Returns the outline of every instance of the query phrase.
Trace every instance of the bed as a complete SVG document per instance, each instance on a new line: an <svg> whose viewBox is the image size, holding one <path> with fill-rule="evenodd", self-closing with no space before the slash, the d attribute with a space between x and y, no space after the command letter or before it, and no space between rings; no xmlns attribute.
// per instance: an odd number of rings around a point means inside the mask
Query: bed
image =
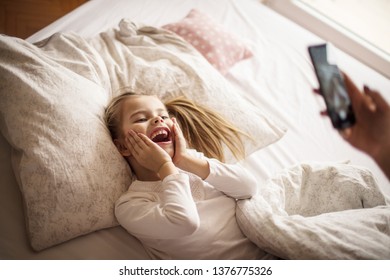
<svg viewBox="0 0 390 280"><path fill-rule="evenodd" d="M307 51L309 45L324 42L320 38L279 15L257 0L219 0L211 1L179 0L115 1L96 0L88 2L25 40L10 39L2 36L1 70L3 75L1 83L0 188L0 259L149 259L140 242L118 225L113 214L113 204L131 181L131 173L112 144L102 121L104 107L110 98L126 90L137 90L172 96L183 94L215 108L253 136L257 141L245 140L248 156L243 163L256 177L261 195L237 204L237 217L245 234L262 249L278 257L289 259L390 259L390 182L371 158L347 144L332 127L329 120L319 115L325 104L312 90L318 86ZM380 90L390 102L390 80L336 48L338 65L361 87L363 83ZM224 37L226 48L209 55L199 48L199 41L186 37L193 24L181 26L190 15L200 22L216 34L201 44ZM343 237L358 229L360 236ZM303 197L307 194L306 208L301 205ZM294 234L304 233L299 242ZM361 211L362 205L372 209ZM227 152L228 162L234 160ZM347 225L356 222L356 227Z"/></svg>

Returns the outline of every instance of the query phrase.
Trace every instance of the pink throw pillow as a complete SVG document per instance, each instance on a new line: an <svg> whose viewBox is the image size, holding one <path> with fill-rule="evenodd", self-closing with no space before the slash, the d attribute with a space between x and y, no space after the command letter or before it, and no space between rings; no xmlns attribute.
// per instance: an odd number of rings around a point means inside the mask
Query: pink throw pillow
<svg viewBox="0 0 390 280"><path fill-rule="evenodd" d="M173 32L180 36L191 44L217 69L223 74L227 73L230 67L242 60L250 57L253 55L249 48L245 45L243 41L239 39L234 35L226 31L223 26L212 19L208 16L193 8L185 18L178 22L165 25L162 27Z"/></svg>

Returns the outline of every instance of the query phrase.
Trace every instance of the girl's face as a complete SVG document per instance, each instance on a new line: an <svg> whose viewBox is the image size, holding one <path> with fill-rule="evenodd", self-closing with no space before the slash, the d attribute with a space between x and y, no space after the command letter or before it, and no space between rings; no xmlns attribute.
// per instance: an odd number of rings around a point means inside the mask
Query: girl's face
<svg viewBox="0 0 390 280"><path fill-rule="evenodd" d="M172 131L173 122L169 117L166 107L156 96L150 96L143 95L139 96L131 96L122 102L121 113L121 129L122 135L126 136L130 130L146 135L150 139L162 148L173 158L174 152L174 147Z"/></svg>

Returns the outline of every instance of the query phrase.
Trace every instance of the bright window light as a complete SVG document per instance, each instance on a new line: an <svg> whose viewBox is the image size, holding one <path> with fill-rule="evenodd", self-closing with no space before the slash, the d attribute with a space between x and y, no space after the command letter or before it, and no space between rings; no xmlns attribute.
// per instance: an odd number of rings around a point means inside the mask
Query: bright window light
<svg viewBox="0 0 390 280"><path fill-rule="evenodd" d="M390 0L261 0L261 2L327 41L332 42L335 46L364 63L388 78L390 78L390 38L389 34L390 26Z"/></svg>
<svg viewBox="0 0 390 280"><path fill-rule="evenodd" d="M390 0L296 0L310 9L312 9L337 25L341 28L353 34L368 43L389 55L390 51Z"/></svg>

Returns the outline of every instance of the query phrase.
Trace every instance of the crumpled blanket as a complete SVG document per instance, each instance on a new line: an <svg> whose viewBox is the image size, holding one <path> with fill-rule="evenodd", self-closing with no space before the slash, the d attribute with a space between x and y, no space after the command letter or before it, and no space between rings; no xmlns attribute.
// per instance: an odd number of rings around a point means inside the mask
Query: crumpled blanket
<svg viewBox="0 0 390 280"><path fill-rule="evenodd" d="M309 162L300 164L285 170L268 181L265 185L260 187L258 194L250 199L238 201L236 214L238 222L245 235L258 246L268 252L284 259L390 259L390 212L389 199L383 195L370 171L363 168L347 164L335 163L330 164Z"/></svg>

